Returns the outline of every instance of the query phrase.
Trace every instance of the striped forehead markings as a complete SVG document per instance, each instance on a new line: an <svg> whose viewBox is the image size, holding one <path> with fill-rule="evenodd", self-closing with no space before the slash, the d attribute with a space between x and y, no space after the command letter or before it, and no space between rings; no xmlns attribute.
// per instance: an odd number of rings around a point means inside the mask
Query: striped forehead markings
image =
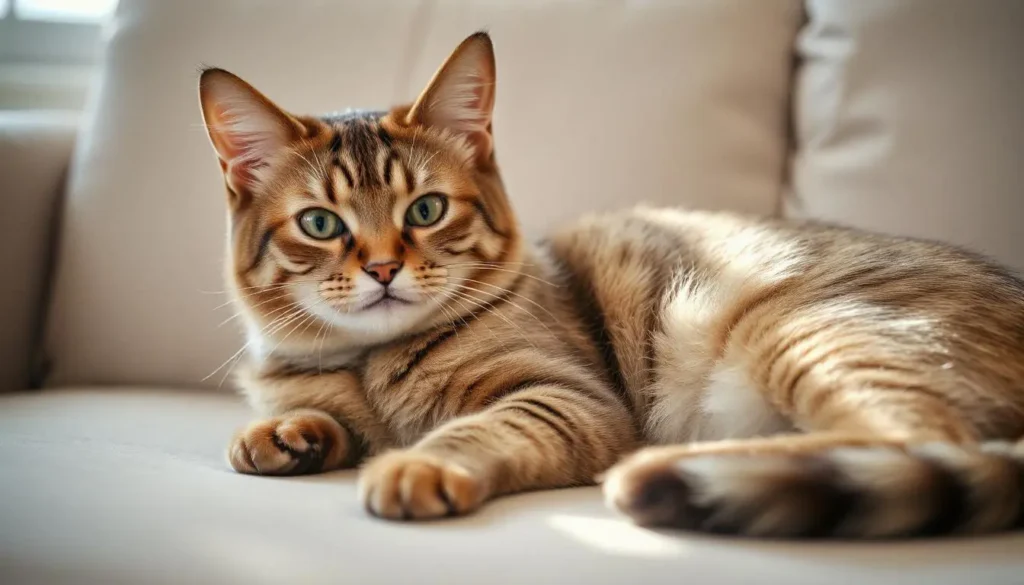
<svg viewBox="0 0 1024 585"><path fill-rule="evenodd" d="M331 155L331 164L339 168L349 188L395 187L396 165L404 183L403 187L409 193L416 187L416 177L411 168L404 164L394 147L394 139L379 122L378 118L370 115L349 115L337 121L331 121L332 134L329 144Z"/></svg>

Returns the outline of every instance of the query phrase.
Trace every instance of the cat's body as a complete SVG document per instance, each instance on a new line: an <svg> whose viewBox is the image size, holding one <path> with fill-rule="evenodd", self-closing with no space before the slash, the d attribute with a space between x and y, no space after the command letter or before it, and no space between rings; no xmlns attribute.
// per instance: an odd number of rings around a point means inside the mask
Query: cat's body
<svg viewBox="0 0 1024 585"><path fill-rule="evenodd" d="M873 234L810 223L800 224L715 213L662 209L641 209L590 219L554 237L554 247L564 269L578 285L577 303L596 298L607 340L620 358L609 364L628 393L648 441L670 443L745 438L816 427L792 403L797 392L807 400L815 387L827 392L848 385L906 390L919 386L956 404L958 415L980 426L957 436L1016 438L1024 435L1024 282L988 261L942 244ZM872 428L865 425L850 430L899 434L898 426Z"/></svg>
<svg viewBox="0 0 1024 585"><path fill-rule="evenodd" d="M294 474L355 465L370 455L359 480L367 510L387 518L418 518L468 512L496 494L588 483L643 444L660 444L614 465L605 484L610 504L644 523L759 535L895 536L956 530L977 531L1009 528L1024 519L1024 448L1011 442L1024 435L1024 283L983 259L938 244L716 213L645 209L591 217L556 232L538 246L523 242L494 161L490 129L494 60L486 36L474 35L456 51L414 105L386 113L315 119L286 115L243 82L218 69L203 74L203 107L227 180L232 218L230 283L249 326L249 356L240 369L241 388L267 417L239 433L229 453L233 467L248 473Z"/></svg>

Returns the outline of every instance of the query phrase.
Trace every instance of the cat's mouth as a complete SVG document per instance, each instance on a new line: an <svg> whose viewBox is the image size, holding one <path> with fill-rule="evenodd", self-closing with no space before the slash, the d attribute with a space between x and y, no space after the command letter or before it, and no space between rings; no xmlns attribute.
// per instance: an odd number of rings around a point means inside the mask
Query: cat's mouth
<svg viewBox="0 0 1024 585"><path fill-rule="evenodd" d="M378 298L364 305L360 310L381 309L388 309L400 306L411 305L413 301L402 298L389 289L384 289Z"/></svg>

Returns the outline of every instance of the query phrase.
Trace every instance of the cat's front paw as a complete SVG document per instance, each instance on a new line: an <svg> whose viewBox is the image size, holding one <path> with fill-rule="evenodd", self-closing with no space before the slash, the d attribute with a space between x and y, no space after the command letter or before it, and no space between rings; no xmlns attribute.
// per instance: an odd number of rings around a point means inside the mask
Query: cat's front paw
<svg viewBox="0 0 1024 585"><path fill-rule="evenodd" d="M346 457L349 447L348 433L340 424L326 413L312 410L303 410L252 422L235 436L228 450L228 458L232 467L240 473L267 475L297 475L315 473L340 467Z"/></svg>
<svg viewBox="0 0 1024 585"><path fill-rule="evenodd" d="M368 512L376 516L392 520L425 519L466 514L478 508L488 496L487 483L481 475L457 464L426 453L410 450L385 453L369 462L362 471L359 479L360 497Z"/></svg>

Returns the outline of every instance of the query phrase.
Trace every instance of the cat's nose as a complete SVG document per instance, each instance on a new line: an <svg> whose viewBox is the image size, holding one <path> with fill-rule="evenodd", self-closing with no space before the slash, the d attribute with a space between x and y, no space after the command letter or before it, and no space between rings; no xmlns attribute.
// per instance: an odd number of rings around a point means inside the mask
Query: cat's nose
<svg viewBox="0 0 1024 585"><path fill-rule="evenodd" d="M389 261L387 262L375 262L364 266L363 270L378 282L386 286L394 279L403 265L400 261Z"/></svg>

